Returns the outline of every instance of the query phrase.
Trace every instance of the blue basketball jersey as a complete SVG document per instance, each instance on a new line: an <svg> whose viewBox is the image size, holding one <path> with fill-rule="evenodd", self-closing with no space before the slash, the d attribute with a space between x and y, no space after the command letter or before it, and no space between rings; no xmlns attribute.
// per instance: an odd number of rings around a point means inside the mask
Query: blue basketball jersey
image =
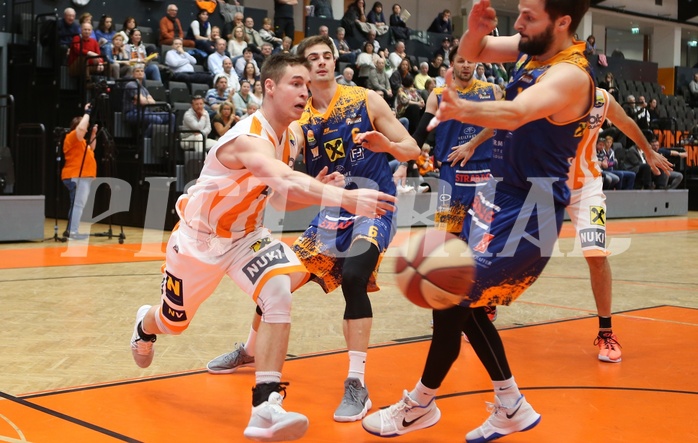
<svg viewBox="0 0 698 443"><path fill-rule="evenodd" d="M493 145L491 167L492 175L503 182L526 193L532 187L527 178L558 178L553 185L553 197L556 202L565 205L569 202L570 193L566 183L570 166L575 157L578 145L582 140L588 125L588 112L579 118L568 122L554 122L548 118L532 121L513 131L496 130ZM520 92L533 85L555 64L568 63L575 65L587 73L592 86L588 92L589 97L579 96L579 100L587 100L593 108L595 91L592 69L584 55L585 43L581 42L570 47L542 63L523 53L517 63L511 80L506 89L506 100L513 100Z"/></svg>
<svg viewBox="0 0 698 443"><path fill-rule="evenodd" d="M470 140L482 131L482 127L464 123L454 120L448 120L440 123L435 130L435 138L434 159L445 164L452 147L464 144ZM470 85L464 89L457 89L459 98L471 101L491 101L496 100L495 91L496 85L475 79L473 79ZM475 151L470 161L485 161L490 160L492 153L492 139L488 139L479 146ZM439 104L441 103L444 87L433 89Z"/></svg>
<svg viewBox="0 0 698 443"><path fill-rule="evenodd" d="M366 188L375 189L395 196L396 190L386 153L377 153L354 143L355 137L360 133L374 130L370 117L370 111L367 104L368 92L365 88L338 85L334 96L326 112L321 115L312 105L312 98L310 98L299 121L305 136L306 145L304 153L304 158L308 174L315 177L326 165L331 173L337 170L346 177L346 189ZM347 216L351 214L341 208L340 216ZM335 217L337 211L333 210Z"/></svg>

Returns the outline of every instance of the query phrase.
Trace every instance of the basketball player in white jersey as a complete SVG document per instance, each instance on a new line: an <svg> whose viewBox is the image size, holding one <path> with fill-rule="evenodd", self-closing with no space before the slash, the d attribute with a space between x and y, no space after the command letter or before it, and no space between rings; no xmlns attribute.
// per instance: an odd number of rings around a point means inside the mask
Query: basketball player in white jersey
<svg viewBox="0 0 698 443"><path fill-rule="evenodd" d="M276 207L313 204L340 207L371 218L394 211L395 196L368 189L348 190L319 181L290 167L297 154L297 137L287 127L301 116L308 98L309 71L303 59L287 54L270 56L263 66L262 77L265 99L261 109L226 133L209 152L199 179L177 202L176 208L181 220L168 241L160 304L138 308L131 344L132 353L137 365L144 368L152 363L156 334L178 335L188 327L200 304L210 296L226 274L261 307L264 313L257 337L256 382L253 390L252 413L244 437L259 441L295 440L304 436L308 426L308 419L299 413L287 412L281 407L287 384L281 382L281 372L287 351L290 328L291 292L308 280L309 274L289 246L273 238L262 224L264 207L270 202Z"/></svg>

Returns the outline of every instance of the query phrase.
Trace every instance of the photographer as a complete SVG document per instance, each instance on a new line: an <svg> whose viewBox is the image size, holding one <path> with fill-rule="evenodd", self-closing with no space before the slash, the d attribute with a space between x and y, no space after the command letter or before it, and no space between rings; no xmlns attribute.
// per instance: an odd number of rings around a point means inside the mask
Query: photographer
<svg viewBox="0 0 698 443"><path fill-rule="evenodd" d="M86 202L89 196L91 182L96 177L97 167L94 152L96 145L97 124L93 127L88 140L84 139L89 129L91 105L87 104L85 108L85 114L81 117L75 117L71 122L70 129L63 143L65 162L62 172L61 177L70 194L70 206L68 218L68 225L63 236L78 240L87 238L89 234L82 234L78 232L79 224Z"/></svg>

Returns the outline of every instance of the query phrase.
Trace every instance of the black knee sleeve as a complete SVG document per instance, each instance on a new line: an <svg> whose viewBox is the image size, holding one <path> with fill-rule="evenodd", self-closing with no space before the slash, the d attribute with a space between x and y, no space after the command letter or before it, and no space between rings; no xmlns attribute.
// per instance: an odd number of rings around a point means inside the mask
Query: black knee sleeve
<svg viewBox="0 0 698 443"><path fill-rule="evenodd" d="M491 379L499 381L509 379L512 375L500 336L495 326L489 319L484 307L469 309L463 329L469 340L473 349L487 371Z"/></svg>
<svg viewBox="0 0 698 443"><path fill-rule="evenodd" d="M452 308L444 310L433 310L433 316L434 326L433 335L421 381L427 387L433 389L439 388L451 367L459 355L462 338L463 325L469 308L465 308L460 306L456 306Z"/></svg>
<svg viewBox="0 0 698 443"><path fill-rule="evenodd" d="M342 290L345 300L345 305L344 320L367 318L372 318L372 310L370 300L367 293L367 285L378 261L380 253L376 246L364 240L357 240L350 248L347 256L344 260L342 271Z"/></svg>

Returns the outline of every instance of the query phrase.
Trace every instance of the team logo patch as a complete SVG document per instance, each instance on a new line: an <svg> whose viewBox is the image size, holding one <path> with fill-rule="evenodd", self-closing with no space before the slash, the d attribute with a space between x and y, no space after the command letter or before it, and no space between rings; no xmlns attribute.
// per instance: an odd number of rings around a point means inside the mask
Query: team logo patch
<svg viewBox="0 0 698 443"><path fill-rule="evenodd" d="M350 158L352 163L355 163L359 161L364 159L364 148L360 147L356 147L350 151Z"/></svg>
<svg viewBox="0 0 698 443"><path fill-rule="evenodd" d="M280 264L289 263L289 259L286 255L282 243L257 256L243 267L243 271L250 281L255 284L259 278L267 269Z"/></svg>
<svg viewBox="0 0 698 443"><path fill-rule="evenodd" d="M266 246L270 244L272 240L268 237L265 237L255 242L250 248L253 252L258 252Z"/></svg>
<svg viewBox="0 0 698 443"><path fill-rule="evenodd" d="M341 138L336 138L323 144L330 161L333 162L346 157L345 149Z"/></svg>
<svg viewBox="0 0 698 443"><path fill-rule="evenodd" d="M581 122L575 131L574 136L576 138L581 138L584 134L587 128L588 124L587 122Z"/></svg>
<svg viewBox="0 0 698 443"><path fill-rule="evenodd" d="M187 321L186 312L182 310L178 310L171 307L163 300L161 311L165 318L173 322L183 322Z"/></svg>
<svg viewBox="0 0 698 443"><path fill-rule="evenodd" d="M606 218L605 209L601 206L590 206L590 223L594 225L605 226L605 222Z"/></svg>
<svg viewBox="0 0 698 443"><path fill-rule="evenodd" d="M605 237L606 235L604 229L595 228L586 229L580 230L579 235L582 248L594 247L605 248Z"/></svg>
<svg viewBox="0 0 698 443"><path fill-rule="evenodd" d="M174 304L178 306L183 306L183 284L182 280L174 276L166 271L164 286L165 294L168 300Z"/></svg>

